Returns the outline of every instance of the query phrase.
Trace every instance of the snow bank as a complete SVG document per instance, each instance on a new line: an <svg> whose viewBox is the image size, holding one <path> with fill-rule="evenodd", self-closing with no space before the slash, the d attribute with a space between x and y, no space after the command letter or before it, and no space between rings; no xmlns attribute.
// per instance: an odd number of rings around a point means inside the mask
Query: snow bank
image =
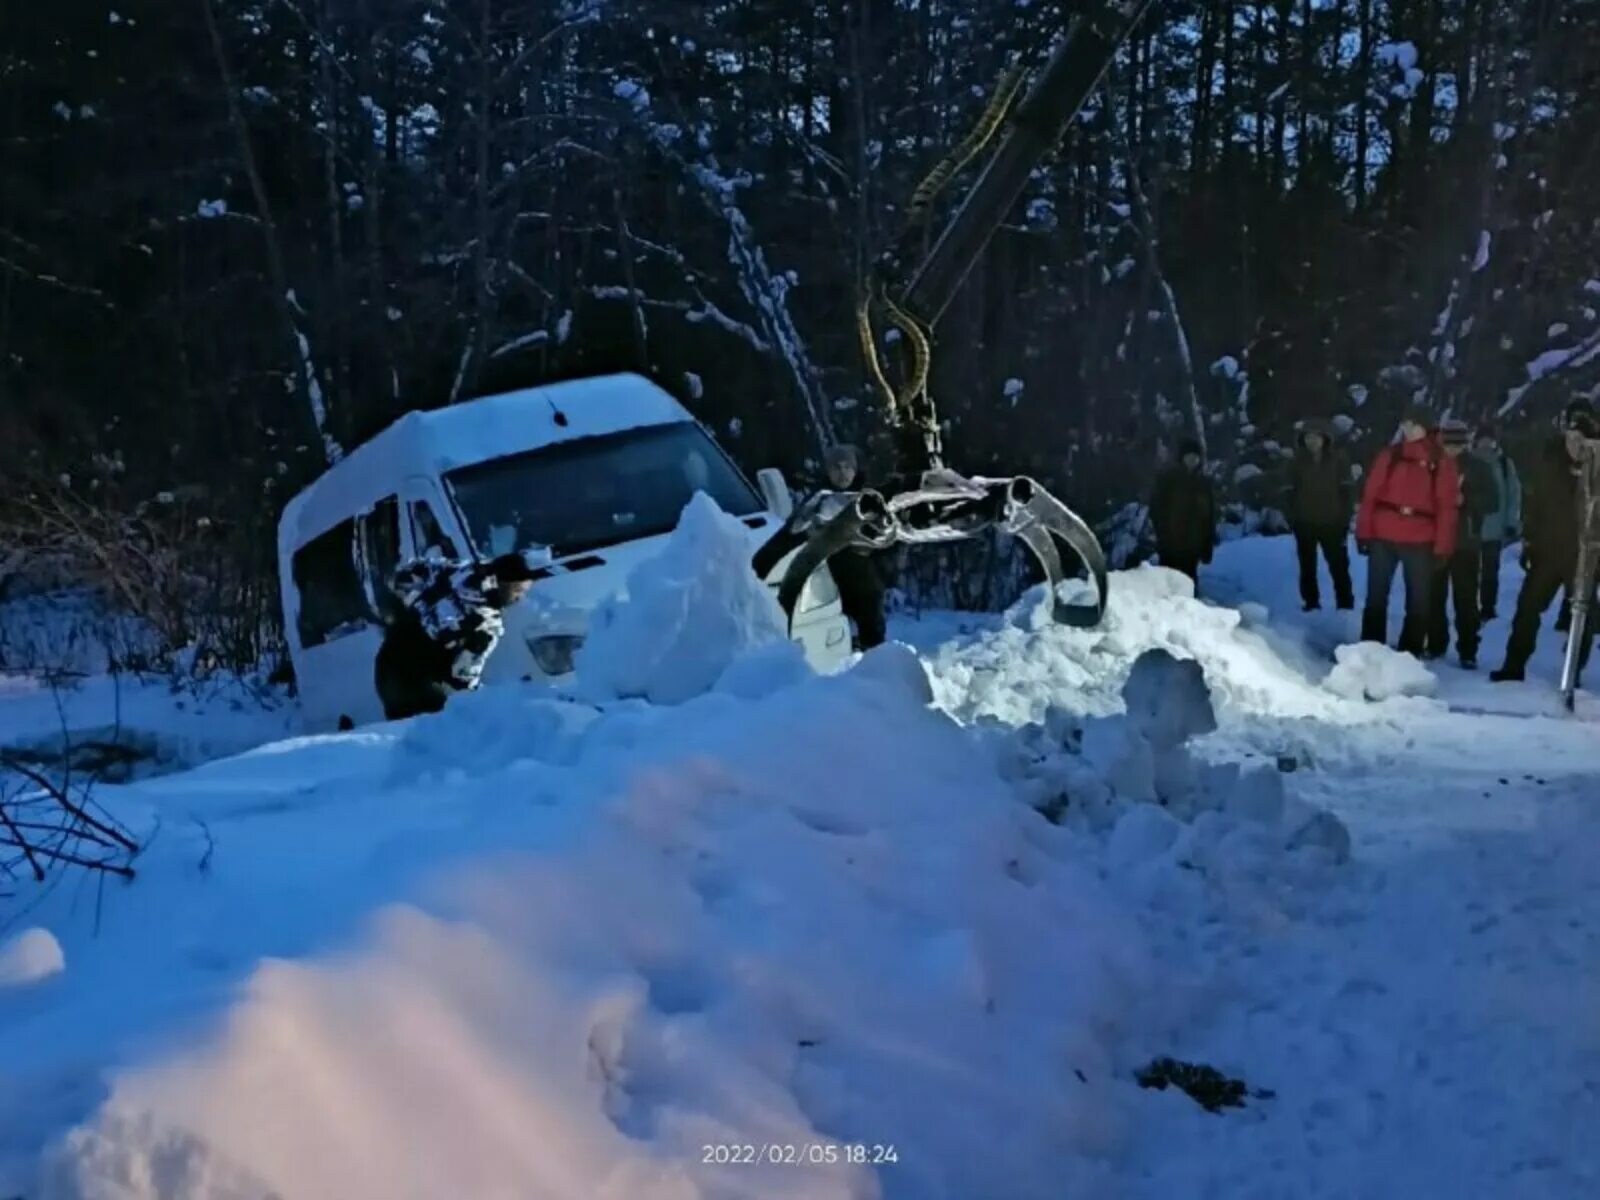
<svg viewBox="0 0 1600 1200"><path fill-rule="evenodd" d="M716 688L673 707L617 706L606 712L499 688L408 727L305 740L209 768L173 804L179 813L202 803L217 849L208 874L194 869L201 835L163 837L142 863L137 918L68 944L95 982L141 953L151 926L174 948L139 997L138 1037L98 1046L89 1062L114 1064L106 1100L76 1113L26 1194L59 1200L468 1196L668 1198L1059 1197L1063 1190L1099 1194L1145 1100L1131 1077L1177 1019L1134 919L1097 878L1097 849L1023 805L982 742L930 705L932 683L914 651L891 643L838 677L812 678L750 700ZM7 1130L39 1126L24 1097L68 1067L40 1028L73 1028L108 1011L86 982L60 1006L0 1032L0 1058L22 1070L11 1112L0 1088L0 1187ZM802 1165L722 1164L705 1147L792 1147ZM892 1147L893 1164L851 1161L854 1145ZM219 988L218 962L248 967L235 984Z"/></svg>
<svg viewBox="0 0 1600 1200"><path fill-rule="evenodd" d="M1154 567L1119 574L1104 630L1063 631L1030 598L1003 619L948 619L955 642L925 656L891 643L828 679L799 672L781 640L754 646L682 703L590 705L516 687L485 689L417 722L294 741L99 797L121 815L136 802L163 831L141 857L139 882L89 906L61 887L30 912L74 967L44 988L0 992L0 1194L47 1200L303 1200L355 1196L782 1200L1229 1196L1383 1195L1398 1177L1418 1196L1436 1182L1565 1196L1588 1165L1559 1120L1583 1092L1581 1040L1508 1033L1538 1023L1583 1030L1549 975L1513 975L1526 962L1569 974L1592 924L1551 918L1590 878L1579 855L1553 883L1533 827L1550 811L1537 791L1486 799L1505 758L1593 780L1592 725L1443 716L1431 705L1345 699L1252 608L1240 614L1195 601L1186 579ZM1287 708L1366 746L1362 770L1344 775L1287 755L1220 760L1242 725L1278 729ZM1162 1053L1211 1064L1278 1095L1217 1118L1177 1093L1139 1090L1133 1072ZM1477 786L1394 804L1394 778L1459 779L1473 751L1494 759L1478 809ZM1482 823L1453 858L1426 824L1428 806ZM1292 565L1280 546L1225 548L1205 587L1220 592L1225 558ZM1367 815L1357 864L1346 825L1312 800ZM1404 825L1405 837L1374 846L1372 814ZM1539 832L1551 848L1592 842L1573 829ZM1497 855L1504 877L1459 873ZM1508 1070L1542 1085L1506 1092ZM1282 602L1299 613L1291 565ZM1545 920L1548 943L1522 936Z"/></svg>
<svg viewBox="0 0 1600 1200"><path fill-rule="evenodd" d="M1017 726L1038 723L1052 707L1088 716L1105 716L1124 711L1122 687L1138 657L1152 649L1200 664L1221 717L1317 718L1345 723L1360 719L1341 699L1320 687L1310 651L1298 651L1266 630L1264 616L1195 600L1191 581L1177 572L1149 564L1111 575L1109 586L1112 601L1101 627L1090 630L1069 629L1051 622L1041 588L1030 593L999 621L975 622L976 630L927 648L927 657L937 703L965 722L986 718ZM930 636L943 639L955 631L940 628Z"/></svg>
<svg viewBox="0 0 1600 1200"><path fill-rule="evenodd" d="M1398 652L1385 645L1371 641L1338 646L1335 651L1336 665L1323 682L1323 686L1332 693L1351 700L1381 701L1404 696L1431 696L1437 691L1438 679L1412 655Z"/></svg>
<svg viewBox="0 0 1600 1200"><path fill-rule="evenodd" d="M1116 875L1134 875L1160 896L1187 889L1172 876L1178 870L1198 871L1210 878L1240 881L1346 861L1350 853L1349 834L1335 816L1288 796L1280 766L1202 761L1190 744L1217 728L1209 688L1202 666L1158 649L1139 656L1122 689L1126 716L1084 718L1055 708L1040 725L1017 731L986 730L1001 771L1030 803L1060 824L1106 837L1106 863Z"/></svg>
<svg viewBox="0 0 1600 1200"><path fill-rule="evenodd" d="M0 943L0 989L25 986L61 973L65 970L65 955L59 943L51 933L41 928L31 928Z"/></svg>
<svg viewBox="0 0 1600 1200"><path fill-rule="evenodd" d="M785 618L771 591L752 571L748 530L703 493L696 493L684 510L678 526L660 554L639 564L630 574L624 591L597 607L576 660L577 694L594 701L637 698L656 704L678 704L710 690L742 654L788 641Z"/></svg>

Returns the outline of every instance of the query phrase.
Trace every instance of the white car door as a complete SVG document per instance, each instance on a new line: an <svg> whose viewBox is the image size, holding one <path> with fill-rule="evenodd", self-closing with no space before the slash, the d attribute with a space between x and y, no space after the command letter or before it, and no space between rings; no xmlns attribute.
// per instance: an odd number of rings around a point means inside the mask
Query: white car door
<svg viewBox="0 0 1600 1200"><path fill-rule="evenodd" d="M298 684L305 721L313 730L335 729L344 718L358 725L384 718L375 685L374 667L383 632L375 608L368 564L383 557L378 532L392 518L391 530L398 526L398 507L392 499L360 518L348 518L302 546L293 556L292 569L298 594L297 632L301 647ZM377 551L369 556L365 540L371 535Z"/></svg>

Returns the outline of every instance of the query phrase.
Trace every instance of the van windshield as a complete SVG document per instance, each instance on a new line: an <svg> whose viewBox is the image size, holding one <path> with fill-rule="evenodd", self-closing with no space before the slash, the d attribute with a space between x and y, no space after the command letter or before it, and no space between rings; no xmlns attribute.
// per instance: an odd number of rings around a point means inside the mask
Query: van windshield
<svg viewBox="0 0 1600 1200"><path fill-rule="evenodd" d="M639 428L560 444L464 467L445 475L478 550L488 557L545 545L559 557L672 531L695 491L703 491L725 511L740 517L763 511L763 502L720 450L693 421Z"/></svg>

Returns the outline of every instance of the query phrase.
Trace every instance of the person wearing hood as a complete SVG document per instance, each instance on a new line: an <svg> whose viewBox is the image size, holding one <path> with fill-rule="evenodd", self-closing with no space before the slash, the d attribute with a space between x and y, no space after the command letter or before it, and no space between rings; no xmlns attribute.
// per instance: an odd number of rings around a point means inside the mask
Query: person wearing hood
<svg viewBox="0 0 1600 1200"><path fill-rule="evenodd" d="M1361 636L1362 641L1386 642L1389 596L1397 570L1405 576L1405 616L1398 649L1421 657L1426 651L1431 612L1431 587L1437 563L1448 560L1455 552L1460 500L1460 479L1455 460L1443 454L1437 438L1430 435L1431 413L1416 405L1401 416L1397 440L1378 453L1365 480L1356 525L1357 549L1370 558Z"/></svg>
<svg viewBox="0 0 1600 1200"><path fill-rule="evenodd" d="M1178 460L1157 477L1150 505L1150 518L1155 531L1160 563L1192 578L1198 596L1198 567L1211 561L1216 543L1217 508L1213 488L1203 469L1201 448L1195 440L1186 440L1179 447Z"/></svg>
<svg viewBox="0 0 1600 1200"><path fill-rule="evenodd" d="M853 547L833 556L828 564L839 593L844 614L854 627L853 649L864 652L884 643L887 637L885 602L886 588L881 553ZM837 491L846 492L860 490L865 486L862 475L860 451L852 444L838 444L828 448L824 457L824 468L830 485Z"/></svg>
<svg viewBox="0 0 1600 1200"><path fill-rule="evenodd" d="M1460 480L1456 546L1452 555L1437 564L1431 587L1431 615L1426 657L1441 658L1448 652L1450 633L1448 609L1453 592L1459 662L1464 669L1476 670L1481 623L1478 602L1481 573L1482 531L1486 520L1502 506L1499 476L1488 462L1468 452L1471 435L1468 425L1458 420L1442 421L1438 437L1444 456L1456 464Z"/></svg>
<svg viewBox="0 0 1600 1200"><path fill-rule="evenodd" d="M1484 517L1480 532L1480 570L1479 599L1481 620L1488 621L1497 617L1501 560L1505 546L1520 537L1522 520L1522 487L1520 477L1513 461L1500 445L1498 431L1493 425L1485 425L1476 432L1472 454L1491 469L1496 485L1497 506Z"/></svg>
<svg viewBox="0 0 1600 1200"><path fill-rule="evenodd" d="M1562 429L1546 444L1530 491L1522 559L1525 575L1518 598L1503 666L1490 675L1494 682L1521 681L1536 645L1540 622L1557 594L1574 580L1581 536L1579 500L1586 441L1600 437L1600 423L1591 412L1569 410ZM1586 665L1592 649L1596 622L1588 622L1579 651L1579 670Z"/></svg>
<svg viewBox="0 0 1600 1200"><path fill-rule="evenodd" d="M1305 612L1319 609L1318 550L1329 568L1338 609L1348 610L1354 607L1347 540L1354 503L1352 472L1348 458L1334 443L1331 429L1324 421L1305 421L1290 472L1289 518L1294 535L1299 565L1299 588Z"/></svg>
<svg viewBox="0 0 1600 1200"><path fill-rule="evenodd" d="M383 606L385 631L374 665L376 687L388 721L441 711L452 694L478 688L486 661L504 633L503 611L521 600L541 573L531 560L535 555L507 554L486 563L429 557L415 559L396 568Z"/></svg>

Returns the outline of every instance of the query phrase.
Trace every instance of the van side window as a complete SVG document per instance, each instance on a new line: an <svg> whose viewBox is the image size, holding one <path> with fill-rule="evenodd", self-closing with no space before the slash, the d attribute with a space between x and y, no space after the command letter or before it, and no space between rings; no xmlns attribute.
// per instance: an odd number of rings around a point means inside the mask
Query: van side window
<svg viewBox="0 0 1600 1200"><path fill-rule="evenodd" d="M355 520L348 519L304 545L294 554L291 565L294 583L300 595L297 628L302 645L309 648L343 636L370 623L371 616L368 599L356 566Z"/></svg>
<svg viewBox="0 0 1600 1200"><path fill-rule="evenodd" d="M431 551L435 551L452 560L459 556L455 544L444 531L426 501L416 501L411 504L413 535L419 557L427 557Z"/></svg>
<svg viewBox="0 0 1600 1200"><path fill-rule="evenodd" d="M365 566L374 612L380 615L384 612L393 573L399 562L400 550L399 506L397 498L390 497L380 502L361 519Z"/></svg>

